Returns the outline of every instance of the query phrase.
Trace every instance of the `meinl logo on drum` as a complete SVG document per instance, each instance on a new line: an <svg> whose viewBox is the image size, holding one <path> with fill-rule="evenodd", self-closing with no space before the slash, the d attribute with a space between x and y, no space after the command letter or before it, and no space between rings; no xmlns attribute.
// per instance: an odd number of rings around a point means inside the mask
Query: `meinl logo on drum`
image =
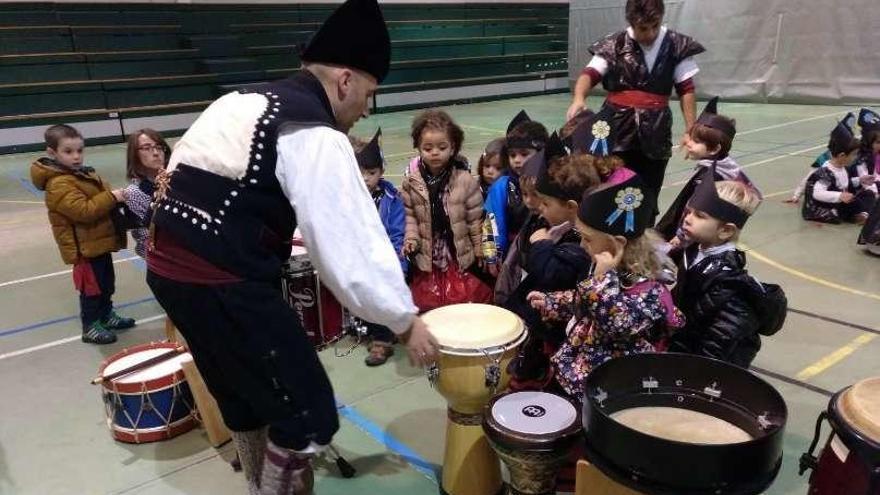
<svg viewBox="0 0 880 495"><path fill-rule="evenodd" d="M538 418L544 416L546 413L546 409L540 406L536 405L530 405L523 408L522 412L525 416L533 418Z"/></svg>

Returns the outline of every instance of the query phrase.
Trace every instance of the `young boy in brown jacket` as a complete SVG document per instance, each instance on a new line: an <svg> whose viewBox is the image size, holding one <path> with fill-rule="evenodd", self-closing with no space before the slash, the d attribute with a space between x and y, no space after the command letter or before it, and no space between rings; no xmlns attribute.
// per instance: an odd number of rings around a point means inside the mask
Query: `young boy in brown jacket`
<svg viewBox="0 0 880 495"><path fill-rule="evenodd" d="M111 218L111 211L125 199L121 189L111 191L109 185L98 176L92 168L83 165L84 137L74 128L67 125L56 125L48 128L45 133L48 157L42 157L33 163L30 170L32 182L39 189L44 191L50 224L63 261L73 266L74 285L80 293L80 304L83 333L82 342L107 345L118 340L112 331L134 327L134 319L121 317L114 312L111 298L115 288L115 277L111 253L126 247L125 234L117 231Z"/></svg>

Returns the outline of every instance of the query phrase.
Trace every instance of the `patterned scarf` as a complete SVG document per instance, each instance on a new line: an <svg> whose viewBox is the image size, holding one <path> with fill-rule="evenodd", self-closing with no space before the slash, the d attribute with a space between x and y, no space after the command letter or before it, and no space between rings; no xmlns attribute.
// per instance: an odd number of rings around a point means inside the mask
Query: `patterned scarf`
<svg viewBox="0 0 880 495"><path fill-rule="evenodd" d="M453 166L447 166L440 174L435 176L430 173L424 163L420 161L419 165L419 169L428 189L431 212L431 217L432 233L434 237L445 237L451 229L450 221L444 205L444 201L448 184L451 176Z"/></svg>

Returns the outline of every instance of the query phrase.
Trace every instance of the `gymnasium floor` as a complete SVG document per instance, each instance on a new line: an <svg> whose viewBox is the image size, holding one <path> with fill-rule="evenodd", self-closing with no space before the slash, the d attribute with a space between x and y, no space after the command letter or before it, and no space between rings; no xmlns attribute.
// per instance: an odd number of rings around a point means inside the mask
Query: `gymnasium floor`
<svg viewBox="0 0 880 495"><path fill-rule="evenodd" d="M28 166L36 154L0 156L0 419L0 494L244 494L243 476L233 473L225 461L231 446L214 450L200 429L165 442L135 446L114 442L107 431L99 389L88 384L103 359L125 347L164 338L162 312L144 282L144 264L130 250L117 253L117 308L141 321L136 328L121 334L117 344L101 347L79 343L78 306L68 269L59 259L39 193L29 183ZM765 376L785 397L790 410L783 470L767 494L806 494L805 478L797 477L797 460L811 439L815 417L827 405L829 393L868 376L880 374L880 310L880 259L867 256L856 246L857 228L851 225L821 226L802 221L796 208L781 202L827 142L828 132L848 107L721 103L722 112L737 118L739 132L732 152L767 197L741 238L754 276L784 285L792 310L783 331L768 339L754 364L777 378ZM370 370L363 365L363 347L347 358L335 358L331 351L321 354L341 403L342 428L335 443L360 472L354 480L341 479L332 466L318 464L317 494L436 494L435 472L441 460L446 403L428 385L422 372L409 366L401 349L387 365ZM559 126L568 103L568 95L554 95L451 107L451 112L468 134L465 152L475 165L483 144L503 133L509 119L521 108L550 126ZM381 124L391 179L397 182L411 151L409 124L414 112L378 115L357 125L356 133L367 138ZM122 145L87 148L85 161L116 186L124 183L124 153ZM678 154L670 162L662 206L669 204L692 166ZM679 137L681 118L673 134Z"/></svg>

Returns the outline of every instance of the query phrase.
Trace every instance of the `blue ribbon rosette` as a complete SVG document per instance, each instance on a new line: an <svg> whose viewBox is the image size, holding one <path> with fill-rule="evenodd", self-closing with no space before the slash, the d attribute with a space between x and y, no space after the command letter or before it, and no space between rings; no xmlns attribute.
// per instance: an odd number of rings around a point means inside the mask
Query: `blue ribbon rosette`
<svg viewBox="0 0 880 495"><path fill-rule="evenodd" d="M606 220L606 225L611 226L618 220L621 215L626 214L625 232L632 232L635 228L635 217L634 210L638 208L642 203L644 196L639 188L628 187L617 192L615 199L615 203L618 208L608 216Z"/></svg>

